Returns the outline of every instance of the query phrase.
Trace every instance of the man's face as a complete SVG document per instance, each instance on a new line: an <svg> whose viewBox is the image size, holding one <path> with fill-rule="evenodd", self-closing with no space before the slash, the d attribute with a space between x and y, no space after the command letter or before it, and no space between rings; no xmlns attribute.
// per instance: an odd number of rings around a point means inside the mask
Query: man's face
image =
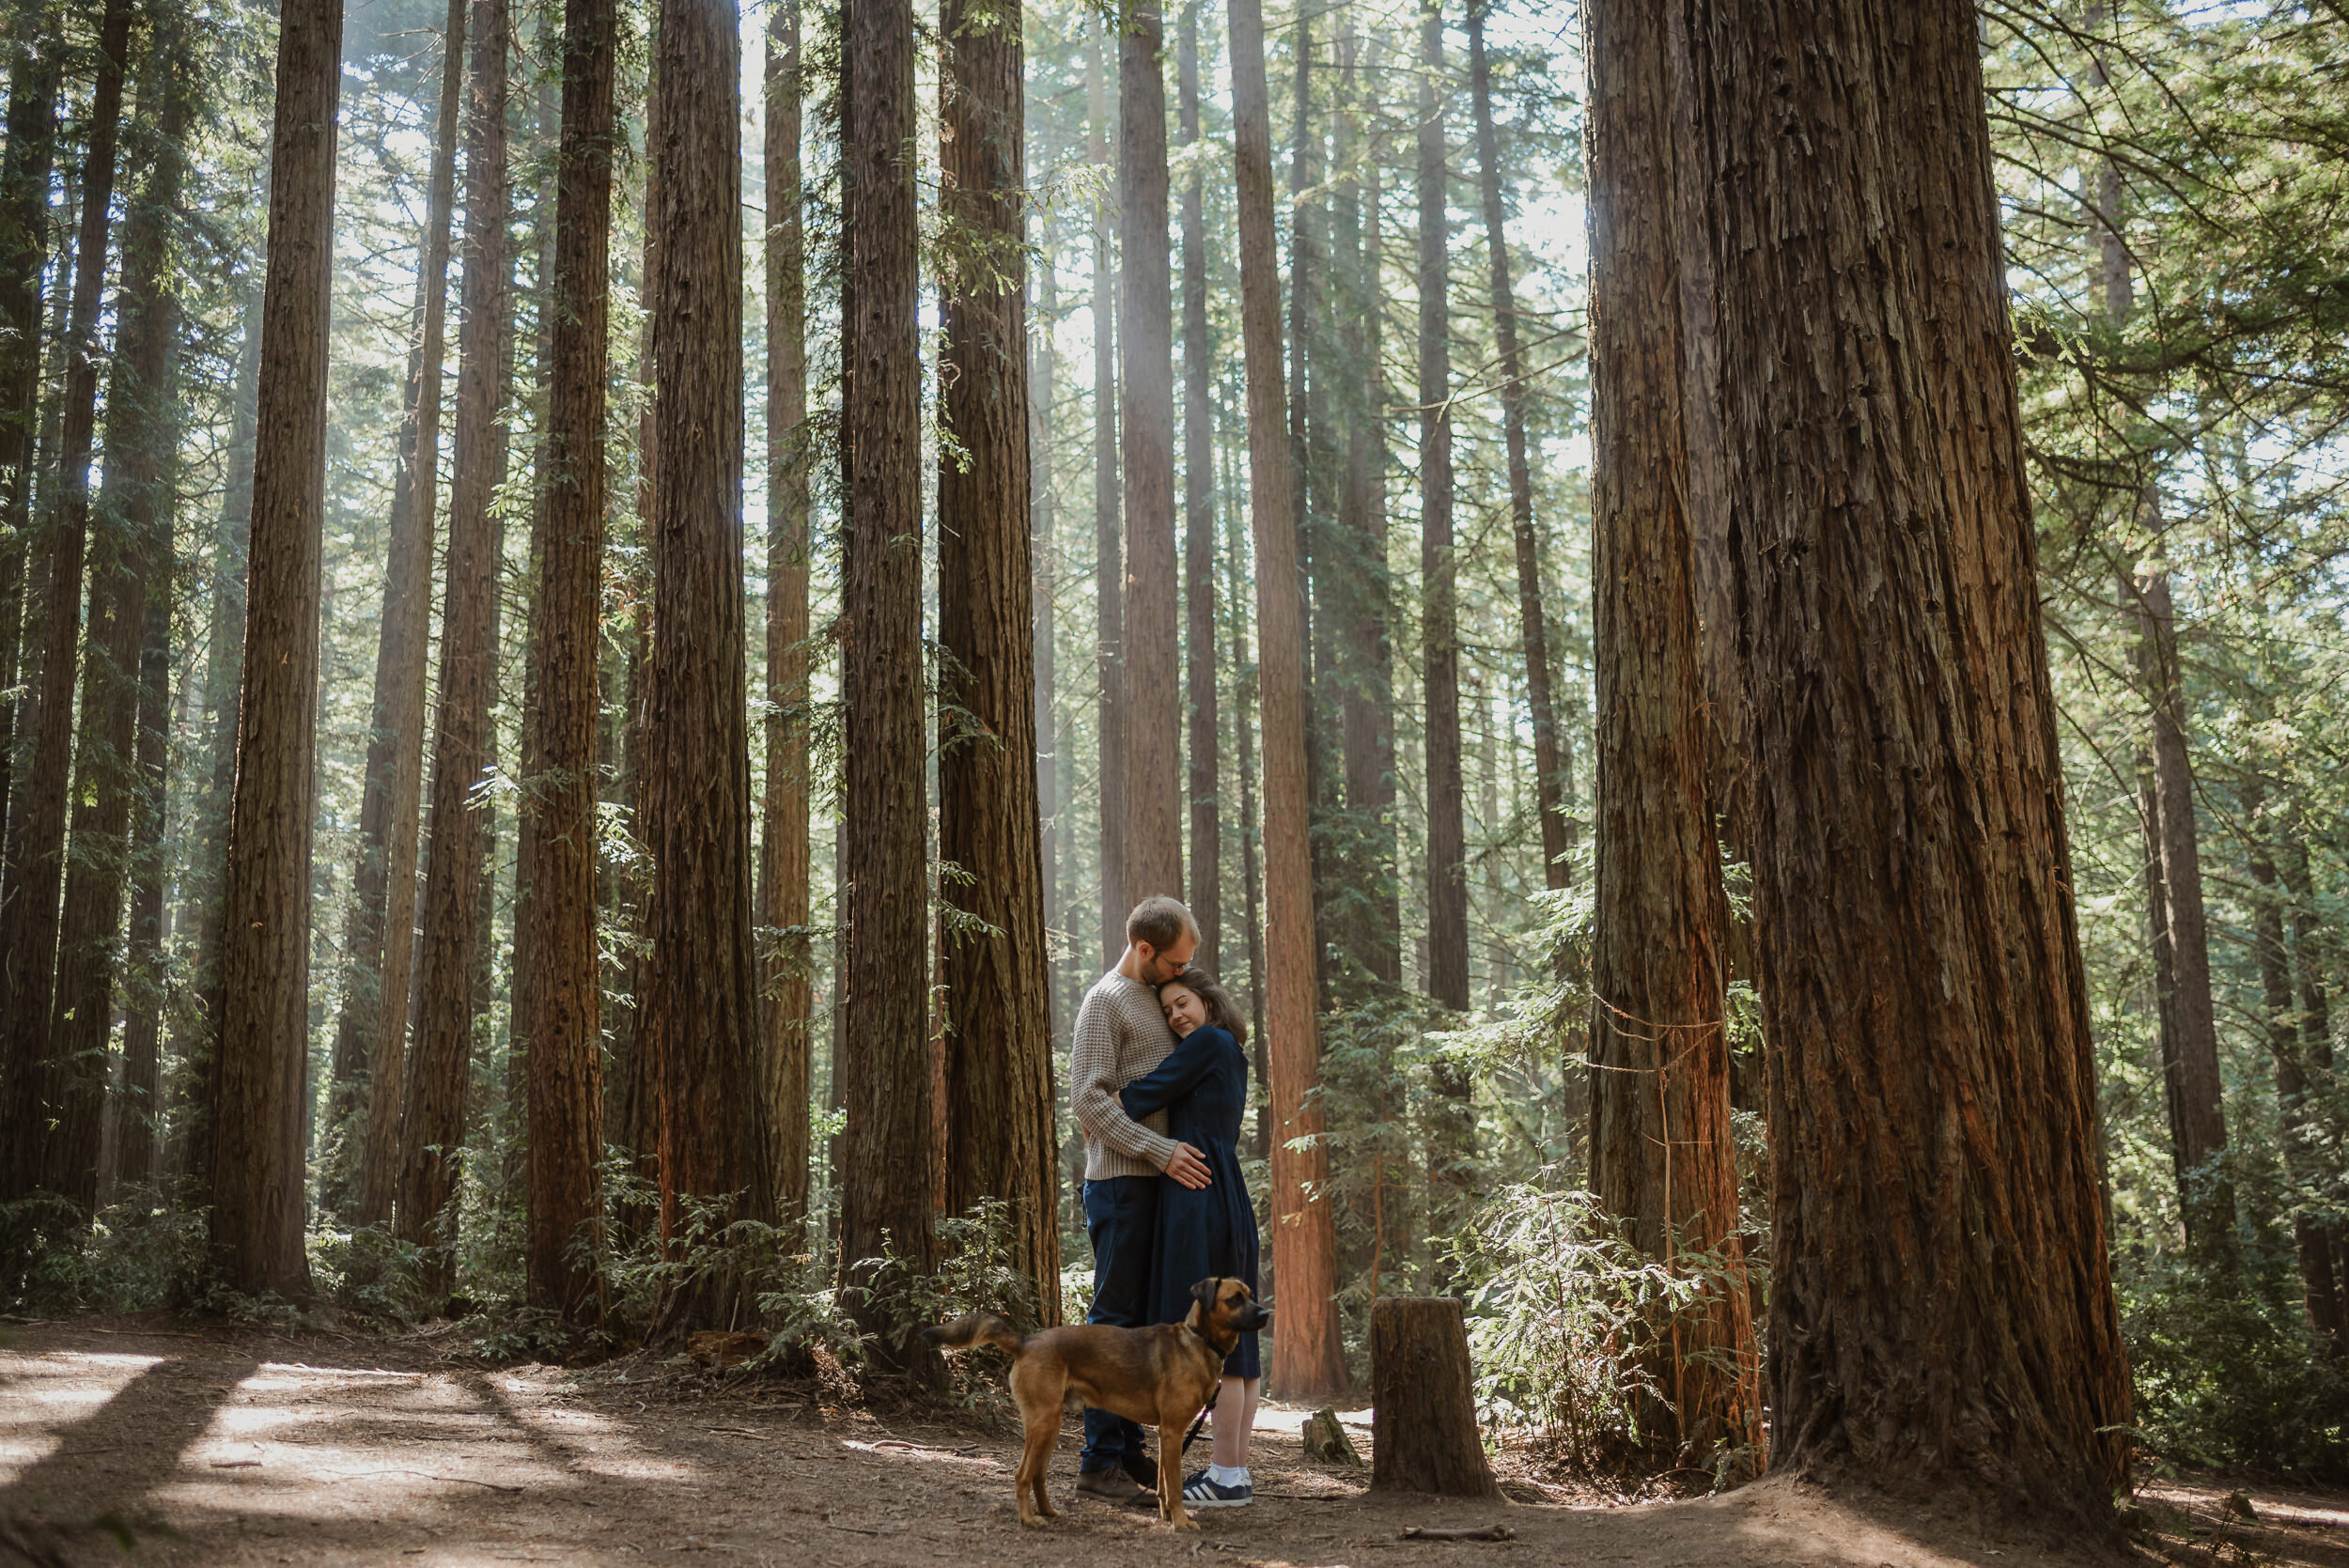
<svg viewBox="0 0 2349 1568"><path fill-rule="evenodd" d="M1156 949L1146 942L1136 942L1136 950L1141 958L1142 979L1145 984L1155 986L1174 978L1190 962L1196 948L1196 935L1187 930L1169 947L1163 950Z"/></svg>

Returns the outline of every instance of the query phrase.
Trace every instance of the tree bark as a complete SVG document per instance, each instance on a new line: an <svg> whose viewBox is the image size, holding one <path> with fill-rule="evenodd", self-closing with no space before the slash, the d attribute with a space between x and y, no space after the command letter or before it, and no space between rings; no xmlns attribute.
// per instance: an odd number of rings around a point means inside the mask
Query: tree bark
<svg viewBox="0 0 2349 1568"><path fill-rule="evenodd" d="M1771 1370L1775 1464L1798 1475L1986 1493L2108 1535L2125 1465L2129 1391L2110 1280L2097 1170L2094 1067L2071 884L1974 10L1957 1L1807 0L1768 10L1689 0L1693 74L1724 380L1723 408L1744 685L1752 699L1757 972L1767 1036L1774 1203Z"/></svg>
<svg viewBox="0 0 2349 1568"><path fill-rule="evenodd" d="M1043 252L1035 314L1040 324L1031 329L1034 365L1029 409L1028 441L1032 466L1030 495L1032 551L1031 608L1037 782L1044 922L1048 936L1065 931L1066 908L1060 880L1066 862L1059 840L1064 829L1065 784L1058 756L1061 737L1056 720L1055 603L1056 513L1050 458L1050 418L1054 405L1057 361L1051 333L1059 316L1059 300L1051 256ZM1061 980L1054 948L1047 946L1047 998L1058 994Z"/></svg>
<svg viewBox="0 0 2349 1568"><path fill-rule="evenodd" d="M1183 896L1179 749L1183 729L1177 630L1179 608L1174 537L1172 286L1169 264L1169 179L1162 54L1164 23L1158 0L1124 0L1120 9L1120 152L1118 165L1121 270L1117 317L1121 365L1119 409L1125 526L1120 805L1126 819L1121 883L1127 903L1159 894Z"/></svg>
<svg viewBox="0 0 2349 1568"><path fill-rule="evenodd" d="M0 155L0 691L18 686L24 645L31 479L39 419L44 280L48 257L48 194L55 150L58 55L46 33L47 8L26 5L16 11L9 39L10 79L6 151ZM17 734L23 698L0 700L0 831L10 818ZM0 920L0 986L5 986L8 949L5 918ZM5 899L14 877L6 856L0 854L0 899ZM0 1090L13 1105L21 1096L0 1067ZM23 1131L2 1120L15 1144Z"/></svg>
<svg viewBox="0 0 2349 1568"><path fill-rule="evenodd" d="M739 20L734 0L663 0L660 21L657 242L660 260L652 319L659 380L653 425L658 454L650 542L655 594L646 728L647 771L644 833L652 856L651 964L638 1037L657 1089L662 1238L672 1253L685 1243L684 1197L714 1203L713 1219L773 1219L765 1096L755 1092L761 1057L752 929L745 601L742 573L742 240L739 214ZM661 1313L665 1333L726 1327L748 1306L741 1279L726 1275L678 1287Z"/></svg>
<svg viewBox="0 0 2349 1568"><path fill-rule="evenodd" d="M1210 383L1214 348L1208 332L1203 164L1194 162L1181 200L1184 394L1184 589L1186 686L1188 694L1189 907L1199 928L1198 955L1206 966L1220 972L1221 963L1221 815L1216 613L1214 595L1214 437ZM1178 27L1178 125L1185 147L1196 148L1200 138L1197 0L1185 0Z"/></svg>
<svg viewBox="0 0 2349 1568"><path fill-rule="evenodd" d="M949 0L941 15L941 206L971 265L943 283L941 414L962 450L941 460L940 474L940 639L957 719L941 738L939 859L965 875L942 885L940 941L947 1008L944 1172L946 1212L963 1215L985 1197L1005 1200L1013 1227L1008 1263L1034 1290L1042 1326L1059 1322L1056 1151L1036 772L1024 234L1023 89L1019 12L973 0Z"/></svg>
<svg viewBox="0 0 2349 1568"><path fill-rule="evenodd" d="M849 928L848 1017L844 1048L846 1119L840 1240L844 1278L864 1284L886 1249L917 1274L936 1266L931 1199L941 1152L935 1147L926 1003L930 969L926 917L921 589L920 382L915 172L907 148L916 128L910 0L848 0L846 44L849 299L844 361L849 367L843 419L849 505L846 582ZM910 1368L930 1364L910 1333L880 1343L884 1363ZM857 1311L868 1331L897 1333L886 1303L866 1297Z"/></svg>
<svg viewBox="0 0 2349 1568"><path fill-rule="evenodd" d="M1741 1216L1730 1113L1724 900L1717 845L1690 522L1684 502L1688 457L1672 136L1672 85L1666 17L1654 8L1606 0L1583 11L1590 74L1591 290L1595 636L1599 724L1591 1048L1591 1186L1634 1247L1677 1272L1683 1251L1716 1254L1742 1267ZM1760 1370L1749 1294L1740 1283L1648 1340L1641 1358L1655 1395L1640 1424L1665 1463L1706 1467L1721 1450L1750 1450L1736 1467L1750 1474L1764 1462Z"/></svg>
<svg viewBox="0 0 2349 1568"><path fill-rule="evenodd" d="M1124 946L1124 922L1131 904L1124 886L1127 830L1123 706L1123 568L1120 520L1116 373L1115 261L1107 206L1096 205L1093 240L1092 319L1094 341L1094 505L1096 536L1097 722L1101 940L1105 962L1114 962ZM1101 40L1097 31L1087 40L1089 161L1106 175L1109 163L1109 102Z"/></svg>
<svg viewBox="0 0 2349 1568"><path fill-rule="evenodd" d="M1239 507L1229 507L1226 524L1226 591L1230 613L1236 765L1239 780L1245 953L1251 1010L1251 1037L1257 1084L1257 1106L1252 1136L1252 1157L1269 1161L1270 1129L1265 1020L1266 959L1261 915L1260 846L1255 779L1253 693L1257 683L1255 669L1247 657L1245 616L1241 611L1243 583Z"/></svg>
<svg viewBox="0 0 2349 1568"><path fill-rule="evenodd" d="M1229 9L1252 504L1255 548L1258 643L1262 682L1267 917L1266 1030L1270 1068L1273 1252L1282 1289L1283 1316L1271 1377L1282 1398L1311 1401L1330 1397L1347 1386L1335 1305L1335 1240L1331 1207L1307 1198L1329 1175L1320 1108L1309 1094L1317 1078L1316 955L1304 753L1307 708L1294 488L1288 467L1274 232L1268 94L1264 67L1263 19L1258 0L1232 0Z"/></svg>
<svg viewBox="0 0 2349 1568"><path fill-rule="evenodd" d="M601 1316L600 1280L591 1261L573 1256L574 1243L600 1244L603 1138L597 819L602 579L605 526L610 239L617 31L614 0L566 0L562 46L562 126L556 175L555 255L548 299L552 317L547 437L549 481L534 627L536 757L540 770L526 800L538 823L530 838L529 1207L525 1262L530 1302L580 1321Z"/></svg>
<svg viewBox="0 0 2349 1568"><path fill-rule="evenodd" d="M2191 761L2184 724L2185 700L2176 643L2176 625L2166 563L2157 559L2139 566L2126 585L2137 613L2135 662L2148 707L2150 768L2143 795L2155 940L2159 944L2160 1010L2165 1097L2170 1116L2173 1166L2189 1245L2207 1253L2225 1250L2235 1219L2232 1184L2223 1166L2227 1139L2222 1099ZM2155 526L2156 552L2160 550L2159 499L2148 486L2141 510Z"/></svg>
<svg viewBox="0 0 2349 1568"><path fill-rule="evenodd" d="M456 1214L451 1205L461 1163L476 1004L474 953L483 919L482 875L487 850L485 811L475 797L490 745L489 708L495 670L496 524L490 509L508 456L504 412L510 378L507 238L510 203L506 158L510 24L506 0L481 0L471 39L465 113L466 221L459 372L429 819L431 850L426 879L420 993L413 1063L403 1085L397 1235L426 1248L423 1278L428 1295L443 1295L454 1280Z"/></svg>
<svg viewBox="0 0 2349 1568"><path fill-rule="evenodd" d="M811 1134L809 1099L813 957L807 928L810 921L810 432L806 413L805 270L801 159L802 58L798 0L782 0L769 24L765 67L767 225L766 239L769 485L766 765L758 906L767 949L761 971L764 1048L770 1095L771 1164L778 1220L788 1228L803 1224L807 1216Z"/></svg>
<svg viewBox="0 0 2349 1568"><path fill-rule="evenodd" d="M1447 178L1439 80L1444 69L1440 0L1422 0L1417 143L1418 265L1418 390L1420 427L1421 549L1427 812L1429 992L1442 1006L1464 1011L1469 1005L1466 859L1458 685L1458 642L1453 517L1454 479L1451 454ZM1445 1082L1441 1092L1456 1095L1463 1088Z"/></svg>
<svg viewBox="0 0 2349 1568"><path fill-rule="evenodd" d="M210 1247L216 1268L233 1289L292 1295L308 1287L302 1240L304 1109L301 1102L307 1030L313 818L325 444L325 398L342 12L336 0L289 0L281 9L250 558L251 610L247 616L236 781L226 864L219 1036L212 1088Z"/></svg>
<svg viewBox="0 0 2349 1568"><path fill-rule="evenodd" d="M2297 1026L2307 1073L2322 1084L2333 1079L2336 1063L2331 1040L2329 998L2324 979L2335 948L2312 899L2304 828L2295 810L2292 831L2282 838L2279 872L2290 899L2289 925L2298 1004ZM2336 1337L2337 1354L2349 1356L2349 1238L2338 1215L2325 1217L2320 1228L2341 1327Z"/></svg>
<svg viewBox="0 0 2349 1568"><path fill-rule="evenodd" d="M42 622L45 644L33 712L29 767L8 824L4 969L0 967L0 1057L8 1063L0 1119L12 1153L0 1170L0 1201L14 1200L43 1184L54 1186L63 1162L94 1167L104 1074L103 1041L93 1061L69 1061L53 1031L73 751L73 723L90 513L89 481L101 350L96 336L106 270L123 79L132 29L130 0L109 0L101 22L96 76L89 110L89 140L82 169L82 212L68 329L59 478L62 494L47 544L48 579Z"/></svg>
<svg viewBox="0 0 2349 1568"><path fill-rule="evenodd" d="M144 651L150 633L150 603L168 603L171 511L165 486L178 433L174 391L179 315L166 272L184 163L181 148L192 117L190 69L169 27L149 44L140 91L144 113L133 128L133 148L147 177L126 217L117 309L121 322L108 393L107 458L84 677L72 830L75 850L66 877L52 1042L59 1075L50 1098L55 1117L46 1185L92 1213L100 1197L101 1136L117 975L128 966L122 924L124 888L135 868L155 917L160 918L160 872L133 858L132 814L151 845L145 774L161 762L142 729L142 709L150 704ZM156 1074L151 1006L143 1043L125 1031L125 1089L140 1091L136 1119L144 1125ZM160 695L149 722L162 722Z"/></svg>
<svg viewBox="0 0 2349 1568"><path fill-rule="evenodd" d="M1371 1307L1370 1351L1374 1387L1373 1490L1422 1492L1446 1496L1498 1498L1501 1495L1485 1455L1471 1389L1472 1375L1462 1305L1456 1297L1387 1297L1375 1301Z"/></svg>
<svg viewBox="0 0 2349 1568"><path fill-rule="evenodd" d="M454 196L454 173L466 56L467 0L450 0L443 30L442 80L421 254L417 337L411 350L397 466L395 470L389 546L359 826L360 842L344 936L344 986L334 1041L327 1120L329 1130L360 1146L338 1150L323 1200L332 1207L352 1202L363 1224L387 1221L399 1179L397 1143L409 1007L408 976L412 953L437 494L445 309ZM366 1126L344 1129L364 1108Z"/></svg>
<svg viewBox="0 0 2349 1568"><path fill-rule="evenodd" d="M1571 883L1572 826L1563 807L1565 760L1550 682L1538 536L1536 533L1525 414L1525 386L1508 250L1497 136L1491 103L1491 74L1483 24L1490 0L1470 0L1468 8L1470 70L1480 173L1480 195L1486 238L1509 480L1519 607L1535 759L1535 783L1547 888L1559 891ZM1669 111L1657 134L1669 135Z"/></svg>

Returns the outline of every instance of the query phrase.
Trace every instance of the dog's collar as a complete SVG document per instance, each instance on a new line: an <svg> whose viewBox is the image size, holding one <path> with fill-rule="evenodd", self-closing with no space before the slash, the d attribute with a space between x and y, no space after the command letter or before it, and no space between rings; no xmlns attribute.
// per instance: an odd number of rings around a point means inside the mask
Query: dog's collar
<svg viewBox="0 0 2349 1568"><path fill-rule="evenodd" d="M1230 1349L1217 1345L1217 1342L1198 1328L1193 1327L1187 1316L1179 1326L1221 1357L1228 1357L1231 1353ZM1233 1337L1236 1344L1238 1337L1236 1331Z"/></svg>

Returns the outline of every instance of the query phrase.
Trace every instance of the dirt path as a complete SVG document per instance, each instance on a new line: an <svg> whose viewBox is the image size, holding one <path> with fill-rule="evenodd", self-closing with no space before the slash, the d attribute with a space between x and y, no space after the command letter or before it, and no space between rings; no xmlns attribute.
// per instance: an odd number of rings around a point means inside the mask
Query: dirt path
<svg viewBox="0 0 2349 1568"><path fill-rule="evenodd" d="M1018 1526L1008 1479L1016 1442L972 1427L879 1421L807 1389L723 1389L648 1362L580 1375L546 1367L479 1371L443 1363L424 1344L100 1319L16 1328L0 1354L0 1561L122 1562L112 1527L132 1533L137 1563L457 1565L521 1561L646 1564L706 1552L757 1565L1147 1564L1202 1560L1249 1568L1524 1568L1536 1562L1845 1565L1869 1568L2089 1560L1966 1521L1855 1513L1809 1489L1770 1483L1718 1500L1631 1507L1523 1500L1484 1505L1366 1496L1363 1477L1305 1461L1290 1416L1270 1412L1256 1443L1257 1504L1202 1515L1203 1531L1179 1537L1071 1494L1077 1440L1064 1438L1052 1474L1062 1519L1038 1531ZM2264 1499L2258 1542L2191 1544L2181 1514L2173 1559L2199 1564L2226 1549L2327 1568L2349 1568L2349 1513L2340 1498ZM1403 1528L1491 1523L1515 1530L1509 1544L1423 1544L1401 1540ZM2224 1493L2165 1493L2168 1507L2219 1510Z"/></svg>

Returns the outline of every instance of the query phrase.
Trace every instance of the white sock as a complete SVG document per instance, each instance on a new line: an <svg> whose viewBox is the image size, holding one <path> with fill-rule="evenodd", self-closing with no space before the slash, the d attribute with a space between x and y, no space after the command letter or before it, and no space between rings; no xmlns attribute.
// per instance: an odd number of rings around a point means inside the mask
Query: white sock
<svg viewBox="0 0 2349 1568"><path fill-rule="evenodd" d="M1251 1485L1251 1474L1247 1466L1228 1467L1218 1464L1209 1464L1207 1475L1215 1483L1224 1486Z"/></svg>

